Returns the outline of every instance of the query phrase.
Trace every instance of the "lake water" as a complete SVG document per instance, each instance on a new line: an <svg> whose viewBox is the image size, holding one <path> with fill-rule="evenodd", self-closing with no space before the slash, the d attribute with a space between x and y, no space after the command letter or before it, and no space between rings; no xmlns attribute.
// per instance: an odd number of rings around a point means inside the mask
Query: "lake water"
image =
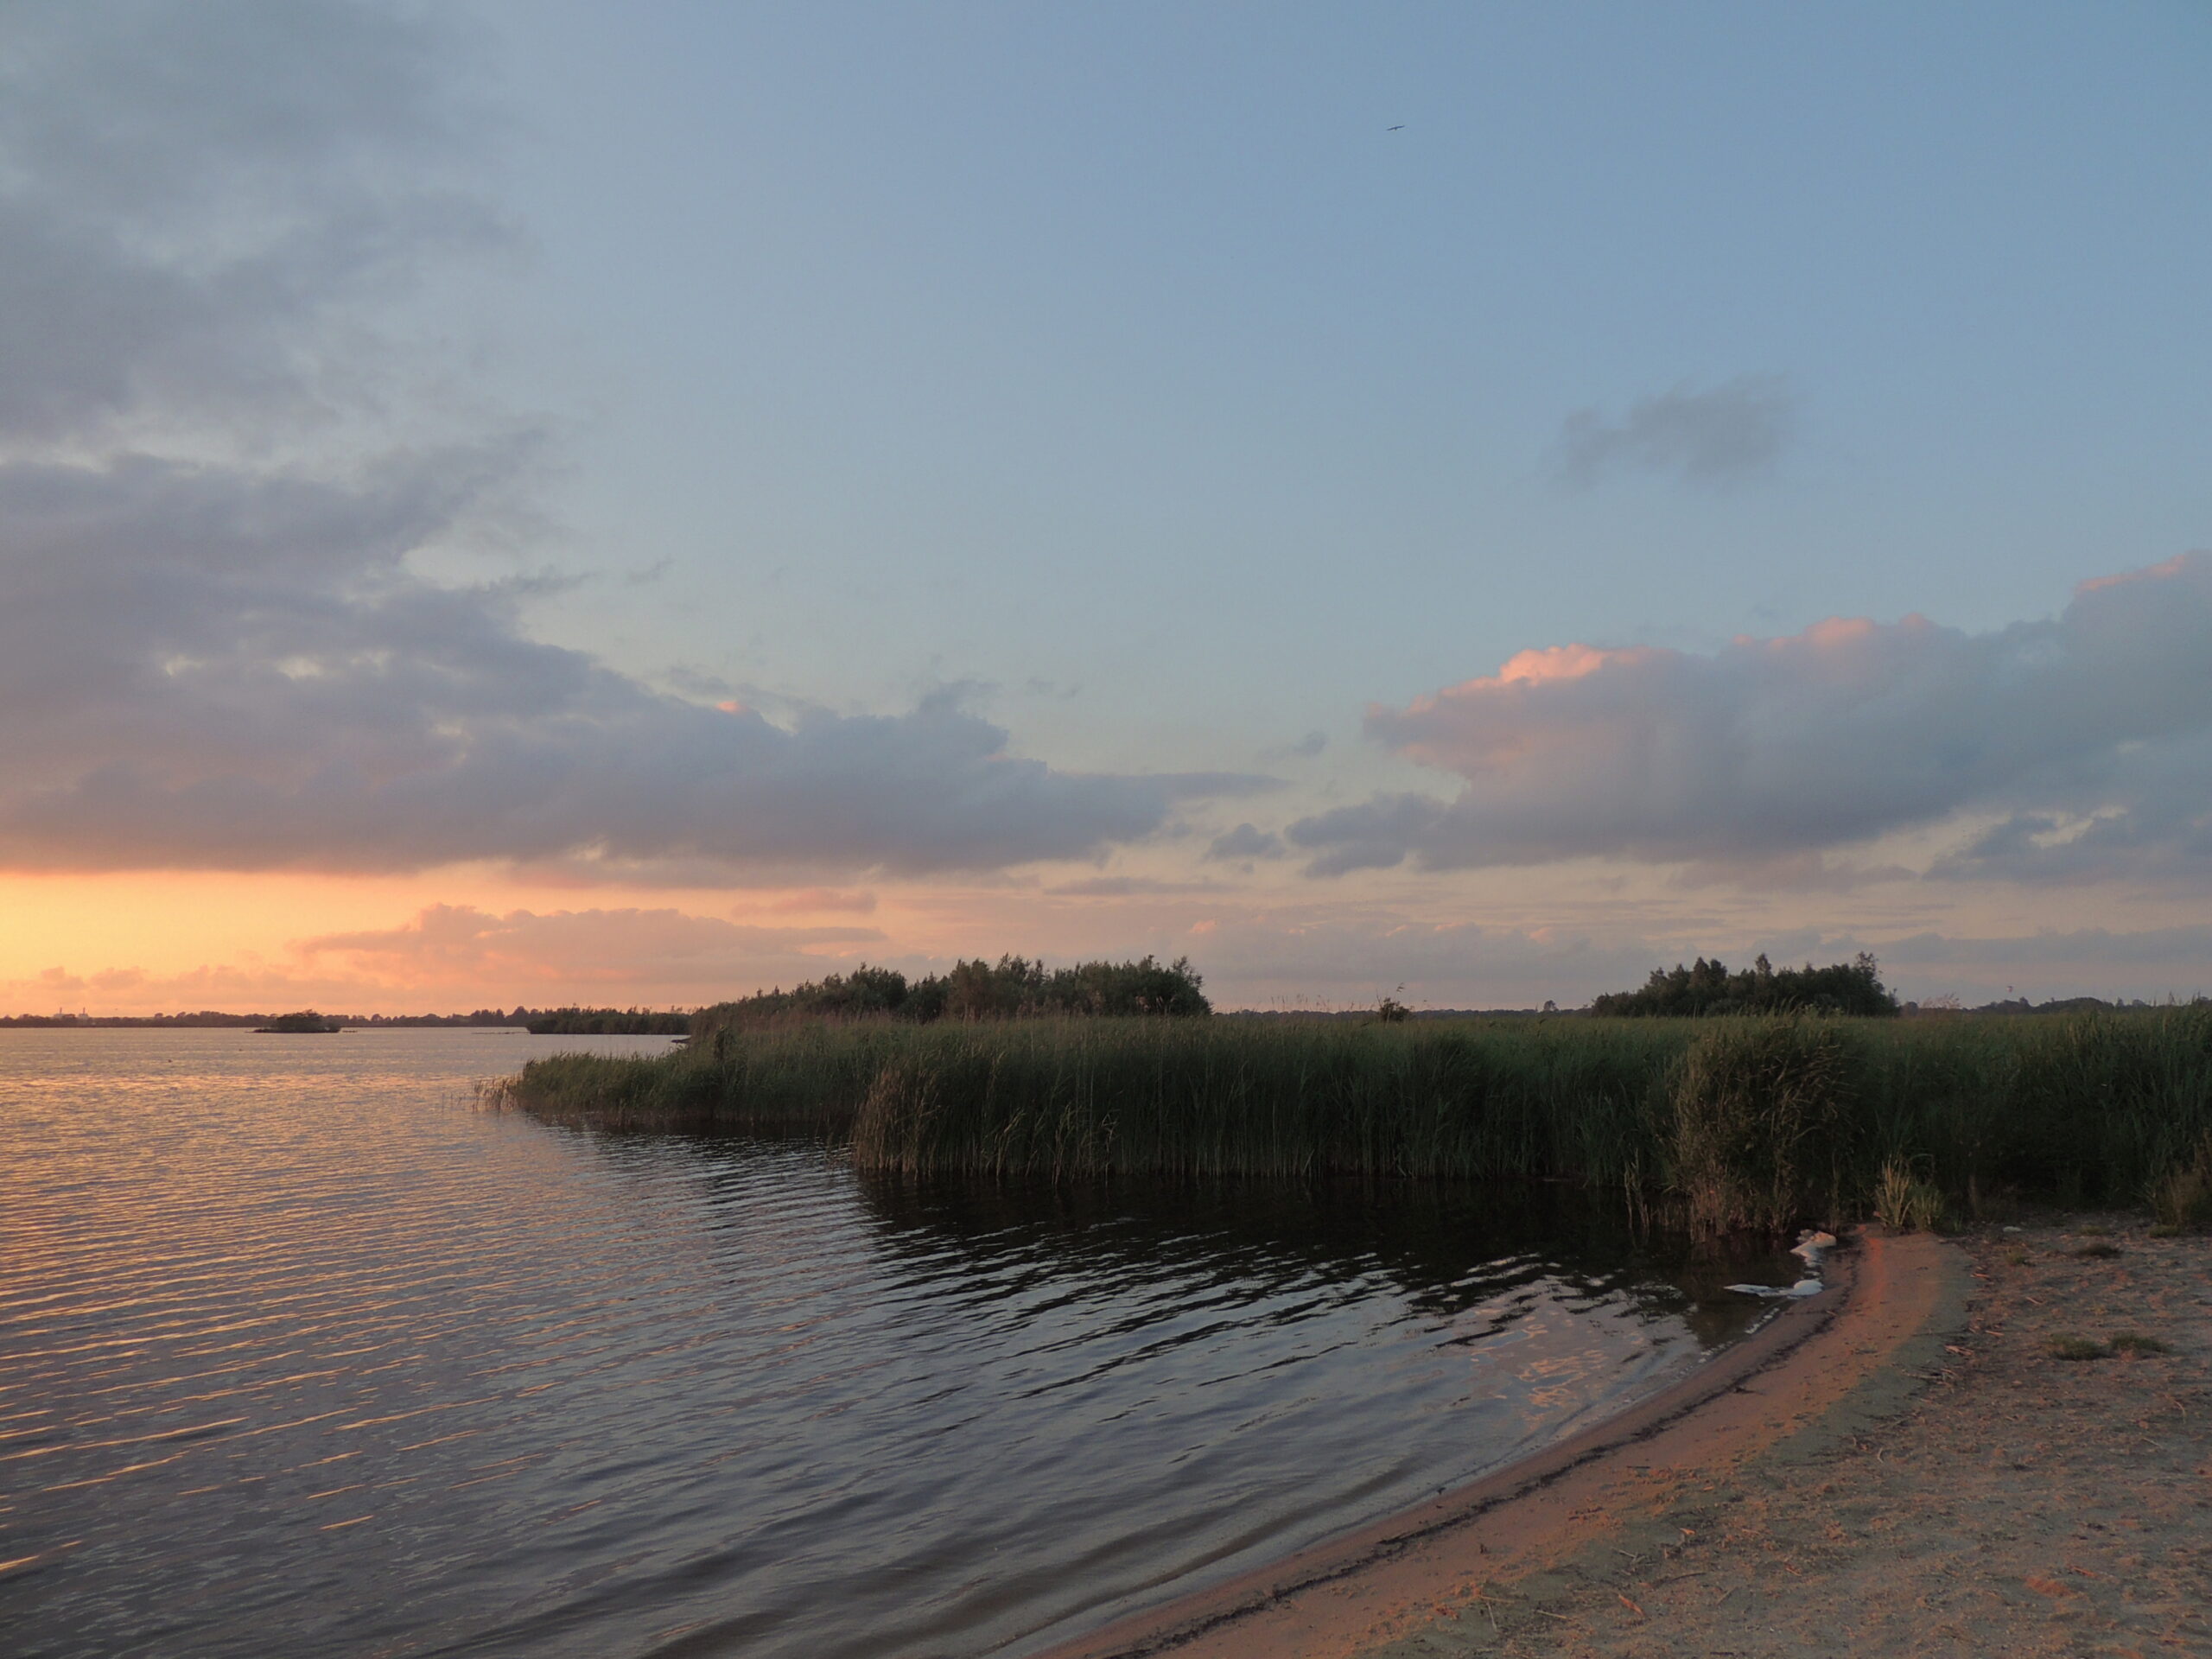
<svg viewBox="0 0 2212 1659"><path fill-rule="evenodd" d="M0 1030L0 1626L14 1655L735 1655L844 1659L1014 1655L1374 1517L1511 1458L1678 1374L1760 1316L1716 1285L1780 1262L1699 1271L1559 1198L1461 1190L1083 1189L874 1181L812 1143L586 1134L475 1109L469 1084L557 1049L659 1050L665 1041L419 1030L280 1038L233 1031Z"/></svg>

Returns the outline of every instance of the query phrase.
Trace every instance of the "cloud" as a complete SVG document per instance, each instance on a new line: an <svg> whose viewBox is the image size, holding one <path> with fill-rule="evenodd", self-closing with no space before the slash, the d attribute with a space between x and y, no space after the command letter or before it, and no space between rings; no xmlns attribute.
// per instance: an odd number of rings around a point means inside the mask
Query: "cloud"
<svg viewBox="0 0 2212 1659"><path fill-rule="evenodd" d="M51 440L129 431L131 421L189 408L200 420L328 418L333 342L317 330L357 302L404 288L424 256L499 240L501 217L460 181L482 128L452 73L468 56L454 30L388 8L321 0L201 0L90 6L27 0L0 15L0 436Z"/></svg>
<svg viewBox="0 0 2212 1659"><path fill-rule="evenodd" d="M1641 938L1548 928L1529 929L1308 912L1220 916L1188 945L1208 983L1236 1006L1335 1008L1372 1005L1376 997L1402 985L1404 998L1417 1007L1535 1007L1549 999L1567 1007L1580 1006L1598 993L1638 984L1665 950Z"/></svg>
<svg viewBox="0 0 2212 1659"><path fill-rule="evenodd" d="M521 634L514 597L493 588L456 592L411 578L402 561L470 489L467 467L410 467L350 490L276 480L251 489L228 474L127 461L102 469L0 468L0 519L10 537L0 573L0 856L27 868L413 869L471 858L547 858L583 851L607 861L706 861L798 868L963 869L1083 855L1157 830L1173 800L1235 781L1185 777L1084 777L1007 755L1007 732L938 696L896 717L804 714L785 728L748 709L696 707Z"/></svg>
<svg viewBox="0 0 2212 1659"><path fill-rule="evenodd" d="M822 960L804 955L808 947L880 941L879 930L858 927L760 927L668 909L597 909L541 914L521 909L498 916L467 906L436 905L397 928L322 935L301 941L296 949L304 958L340 957L354 975L372 981L417 986L443 984L552 985L575 989L601 983L612 986L718 979L747 983L765 974L825 971Z"/></svg>
<svg viewBox="0 0 2212 1659"><path fill-rule="evenodd" d="M499 242L502 217L465 183L481 132L448 68L467 57L436 14L314 0L12 7L0 21L0 861L16 868L397 871L477 859L536 861L578 879L689 872L980 870L1095 854L1158 831L1175 800L1254 786L1249 778L1077 775L1009 753L1009 735L944 692L895 715L704 707L527 636L528 582L453 588L421 575L425 558L510 525L534 441L492 423L438 436L450 400L390 366L408 359L385 307L428 262Z"/></svg>
<svg viewBox="0 0 2212 1659"><path fill-rule="evenodd" d="M1281 837L1273 832L1262 832L1249 821L1213 839L1204 856L1207 859L1225 861L1279 858L1284 855L1285 850Z"/></svg>
<svg viewBox="0 0 2212 1659"><path fill-rule="evenodd" d="M1888 943L1878 949L1883 962L1902 965L2072 966L2172 966L2195 969L2204 978L2212 979L2212 925L2195 924L2133 931L2115 931L2101 928L2044 931L2014 937L1953 937L1928 931Z"/></svg>
<svg viewBox="0 0 2212 1659"><path fill-rule="evenodd" d="M1701 392L1683 387L1636 401L1624 417L1612 421L1593 408L1568 416L1557 439L1557 466L1569 484L1586 489L1623 467L1672 473L1696 484L1725 485L1742 481L1770 468L1791 435L1796 404L1785 378L1747 375Z"/></svg>
<svg viewBox="0 0 2212 1659"><path fill-rule="evenodd" d="M1048 887L1043 890L1049 895L1061 897L1100 898L1152 897L1206 893L1218 890L1218 884L1211 881L1175 881L1128 875L1087 878Z"/></svg>
<svg viewBox="0 0 2212 1659"><path fill-rule="evenodd" d="M1940 866L1941 874L2085 878L2128 871L2201 869L2212 849L2212 555L2198 554L2082 586L2060 616L1974 635L1912 617L1894 624L1832 620L1785 639L1741 639L1709 656L1652 648L1603 650L1578 645L1521 652L1497 675L1465 682L1400 709L1370 709L1369 734L1408 758L1465 780L1457 798L1394 794L1299 821L1287 833L1321 874L1415 859L1431 868L1541 863L1585 856L1700 864L1783 859L1978 813L1998 823Z"/></svg>
<svg viewBox="0 0 2212 1659"><path fill-rule="evenodd" d="M1763 857L1739 855L1686 863L1670 873L1670 885L1682 890L1754 887L1766 893L1852 893L1880 884L1918 880L1921 872L1897 862L1872 862L1815 851L1794 851Z"/></svg>
<svg viewBox="0 0 2212 1659"><path fill-rule="evenodd" d="M97 467L0 467L0 857L21 868L403 870L469 859L592 858L926 872L1081 856L1154 832L1175 799L1249 785L1222 776L1080 776L1007 753L1007 734L941 695L890 717L806 713L785 728L746 708L706 707L658 693L575 652L527 639L510 591L439 588L410 575L404 562L478 486L475 458L455 454L340 486L288 478L258 480L134 458Z"/></svg>
<svg viewBox="0 0 2212 1659"><path fill-rule="evenodd" d="M2193 923L2133 931L2088 928L2012 936L1948 935L1929 931L1876 945L1885 978L1906 997L1917 998L1948 992L1971 1002L2018 995L2036 999L2081 995L2159 1000L2212 991L2212 925Z"/></svg>
<svg viewBox="0 0 2212 1659"><path fill-rule="evenodd" d="M1328 740L1326 733L1313 729L1294 743L1263 751L1261 759L1269 762L1297 759L1313 759L1318 757L1327 747Z"/></svg>
<svg viewBox="0 0 2212 1659"><path fill-rule="evenodd" d="M778 895L760 906L771 912L783 914L798 913L804 914L831 912L864 914L872 913L877 909L877 894L867 890L846 891L818 887L812 887Z"/></svg>

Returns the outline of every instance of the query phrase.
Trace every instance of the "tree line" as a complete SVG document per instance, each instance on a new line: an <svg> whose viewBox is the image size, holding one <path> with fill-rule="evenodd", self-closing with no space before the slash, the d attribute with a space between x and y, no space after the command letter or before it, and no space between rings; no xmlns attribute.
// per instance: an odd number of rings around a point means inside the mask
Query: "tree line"
<svg viewBox="0 0 2212 1659"><path fill-rule="evenodd" d="M899 970L861 964L849 972L702 1008L691 1020L694 1037L720 1028L772 1024L795 1019L888 1019L911 1022L996 1020L1050 1015L1207 1015L1212 1008L1186 957L1163 966L1151 955L1133 962L1092 961L1051 969L1042 962L1007 954L994 963L982 958L958 961L949 972L910 980Z"/></svg>
<svg viewBox="0 0 2212 1659"><path fill-rule="evenodd" d="M1721 960L1700 957L1693 965L1653 969L1644 986L1637 990L1600 995L1592 1001L1591 1013L1605 1017L1670 1017L1812 1012L1880 1017L1897 1015L1899 1004L1880 981L1874 956L1861 951L1852 962L1818 968L1808 962L1802 969L1774 969L1763 953L1750 969L1732 973Z"/></svg>

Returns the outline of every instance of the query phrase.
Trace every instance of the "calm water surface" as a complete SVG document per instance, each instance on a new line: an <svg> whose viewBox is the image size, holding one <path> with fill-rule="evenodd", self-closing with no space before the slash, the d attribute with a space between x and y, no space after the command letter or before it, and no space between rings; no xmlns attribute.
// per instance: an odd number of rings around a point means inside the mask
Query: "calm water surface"
<svg viewBox="0 0 2212 1659"><path fill-rule="evenodd" d="M737 1654L830 1659L1011 1655L1370 1518L1525 1451L1686 1369L1757 1318L1703 1274L1523 1192L1052 1190L872 1181L810 1143L593 1135L474 1109L467 1084L559 1048L658 1050L664 1041L416 1030L284 1039L233 1032L0 1031L0 1625L16 1655Z"/></svg>

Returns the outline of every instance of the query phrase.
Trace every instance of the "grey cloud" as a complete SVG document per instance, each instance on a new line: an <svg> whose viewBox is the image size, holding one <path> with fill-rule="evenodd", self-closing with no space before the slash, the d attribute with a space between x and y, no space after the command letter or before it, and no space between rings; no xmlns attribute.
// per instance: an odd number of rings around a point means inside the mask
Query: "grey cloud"
<svg viewBox="0 0 2212 1659"><path fill-rule="evenodd" d="M1879 884L1918 880L1919 871L1895 863L1871 863L1803 849L1760 858L1745 855L1686 864L1672 874L1673 884L1686 889L1713 887L1755 887L1765 892L1853 892Z"/></svg>
<svg viewBox="0 0 2212 1659"><path fill-rule="evenodd" d="M1370 734L1415 761L1459 775L1466 785L1456 799L1390 795L1300 821L1287 833L1321 874L1415 859L1434 868L1540 863L1588 855L1716 866L1763 862L1978 812L2001 815L2005 823L1948 861L1942 873L2084 877L2130 869L2202 870L2212 847L2212 555L2196 554L2123 577L2085 583L2059 617L1973 635L1912 617L1896 624L1830 621L1785 639L1742 640L1708 656L1650 648L1603 652L1577 646L1522 653L1497 675L1447 689L1405 709L1370 711Z"/></svg>
<svg viewBox="0 0 2212 1659"><path fill-rule="evenodd" d="M1969 1002L2018 995L2032 999L2088 995L2108 998L2164 998L2202 994L2212 988L2212 925L2197 923L2132 931L2092 928L2013 936L1948 936L1929 931L1876 946L1888 978L1907 996L1923 997L1941 992L1958 994Z"/></svg>
<svg viewBox="0 0 2212 1659"><path fill-rule="evenodd" d="M1210 860L1245 860L1281 857L1285 850L1280 836L1272 832L1263 832L1249 821L1213 839L1204 856Z"/></svg>
<svg viewBox="0 0 2212 1659"><path fill-rule="evenodd" d="M662 676L666 683L687 696L697 700L723 701L734 700L758 703L763 701L748 688L693 665L677 664L664 671Z"/></svg>
<svg viewBox="0 0 2212 1659"><path fill-rule="evenodd" d="M229 0L89 6L32 1L0 15L0 438L55 440L188 410L197 420L250 414L264 423L327 408L347 372L316 330L351 303L404 285L425 255L499 239L501 217L448 175L478 126L464 116L447 67L461 56L454 31L391 9L324 0Z"/></svg>
<svg viewBox="0 0 2212 1659"><path fill-rule="evenodd" d="M2122 874L2147 880L2200 878L2212 865L2212 731L2120 747L2109 761L2110 782L2100 795L2051 803L2039 801L2008 815L1936 862L1935 874L2027 883L2064 883Z"/></svg>
<svg viewBox="0 0 2212 1659"><path fill-rule="evenodd" d="M1309 732L1296 742L1263 752L1262 760L1274 760L1291 759L1312 759L1319 756L1326 748L1328 739L1324 732L1316 730Z"/></svg>
<svg viewBox="0 0 2212 1659"><path fill-rule="evenodd" d="M1174 800L1248 787L1247 779L1076 775L1007 753L1007 734L940 694L896 716L703 707L527 637L528 582L455 589L423 580L410 557L466 537L504 509L531 452L525 439L435 442L412 436L432 423L397 395L378 310L428 260L496 240L501 215L457 185L482 134L448 73L455 42L441 14L318 0L194 0L194 4L14 5L0 16L0 859L17 867L405 869L472 858L531 861L579 878L679 869L978 870L1096 852L1158 831ZM320 420L346 434L344 463L270 459L295 448L269 437Z"/></svg>
<svg viewBox="0 0 2212 1659"><path fill-rule="evenodd" d="M1672 473L1698 483L1725 484L1743 480L1770 467L1784 446L1795 424L1796 402L1784 377L1741 377L1705 391L1680 388L1637 401L1617 421L1593 409L1579 410L1564 423L1557 442L1557 462L1563 479L1579 487L1588 487L1624 466Z"/></svg>
<svg viewBox="0 0 2212 1659"><path fill-rule="evenodd" d="M1134 876L1100 876L1047 887L1045 893L1055 896L1115 898L1202 893L1218 890L1218 884L1208 881L1181 882Z"/></svg>
<svg viewBox="0 0 2212 1659"><path fill-rule="evenodd" d="M1534 1007L1548 999L1577 1007L1598 993L1638 983L1670 948L1625 935L1606 938L1545 929L1533 931L1465 923L1430 924L1365 918L1259 915L1222 918L1188 947L1202 969L1233 1006L1333 1007L1365 1005L1402 984L1408 1001L1424 1007Z"/></svg>
<svg viewBox="0 0 2212 1659"><path fill-rule="evenodd" d="M1878 947L1882 961L1902 965L2066 966L2180 966L2212 976L2212 925L2199 924L2124 932L2096 928L2010 937L1951 937L1932 932L1914 935Z"/></svg>
<svg viewBox="0 0 2212 1659"><path fill-rule="evenodd" d="M416 8L353 0L108 0L93 9L67 0L13 0L0 31L0 136L36 186L130 222L203 217L208 207L248 196L292 202L391 186L396 162L410 164L401 183L411 193L422 165L480 140L485 121L448 70L474 56L467 39Z"/></svg>
<svg viewBox="0 0 2212 1659"><path fill-rule="evenodd" d="M1433 867L1447 868L1439 855L1441 845L1450 838L1452 806L1433 798L1409 793L1393 793L1293 823L1285 832L1289 843L1312 853L1306 873L1318 876L1339 875L1360 868L1395 867L1418 850Z"/></svg>
<svg viewBox="0 0 2212 1659"><path fill-rule="evenodd" d="M22 867L397 869L474 858L543 859L581 851L611 861L700 859L814 868L976 868L1084 855L1154 833L1175 799L1243 787L1236 777L1073 775L1006 753L1007 734L940 695L895 717L804 713L784 728L746 709L709 708L658 694L576 652L527 639L503 590L437 588L408 575L403 556L467 497L476 470L460 457L343 488L283 479L259 482L137 460L99 468L0 467L0 855Z"/></svg>

